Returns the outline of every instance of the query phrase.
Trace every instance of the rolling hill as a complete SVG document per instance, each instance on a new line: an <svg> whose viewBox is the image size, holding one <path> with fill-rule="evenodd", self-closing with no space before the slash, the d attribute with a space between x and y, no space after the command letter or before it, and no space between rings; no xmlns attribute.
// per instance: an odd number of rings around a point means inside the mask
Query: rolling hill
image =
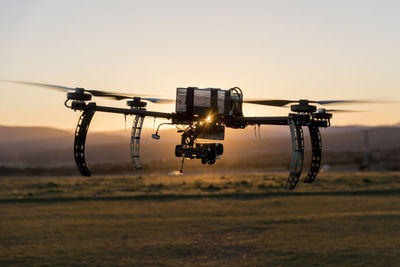
<svg viewBox="0 0 400 267"><path fill-rule="evenodd" d="M41 167L74 166L73 151L73 130L64 130L41 127L16 127L0 126L0 166L7 167ZM277 126L266 126L261 128L261 138L255 138L254 130L250 127L242 130L227 130L224 145L224 156L218 162L219 166L239 165L243 163L261 166L267 161L266 165L288 166L290 159L290 139L287 127ZM396 155L400 149L400 127L396 126L369 127L355 126L347 126L345 127L333 127L326 129L322 129L325 160L330 164L351 162L353 164L362 160L362 154L364 139L364 130L369 130L369 145L371 152L384 158L377 161L393 161L390 156ZM87 161L90 165L113 164L128 165L129 159L129 130L125 131L101 132L89 133L87 140ZM175 129L168 128L160 131L161 140L151 140L152 129L144 129L142 136L141 156L144 165L160 166L167 165L178 165L180 160L174 156L174 147L180 141ZM309 150L309 141L306 129L306 150Z"/></svg>

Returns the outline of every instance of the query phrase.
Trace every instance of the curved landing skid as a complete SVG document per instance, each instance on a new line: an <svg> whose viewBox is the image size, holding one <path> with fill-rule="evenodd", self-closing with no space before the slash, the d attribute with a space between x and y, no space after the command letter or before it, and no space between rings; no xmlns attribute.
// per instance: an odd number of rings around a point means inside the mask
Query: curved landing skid
<svg viewBox="0 0 400 267"><path fill-rule="evenodd" d="M313 183L319 172L320 167L321 165L322 143L321 137L320 133L319 128L312 124L308 126L311 140L312 154L311 161L311 165L307 175L305 178L304 182L307 183Z"/></svg>
<svg viewBox="0 0 400 267"><path fill-rule="evenodd" d="M142 169L141 163L140 160L140 140L142 128L145 116L136 115L133 123L131 135L130 151L131 155L131 162L134 169Z"/></svg>
<svg viewBox="0 0 400 267"><path fill-rule="evenodd" d="M284 186L285 189L293 190L299 181L303 166L304 150L304 142L303 131L301 126L293 117L289 117L289 126L291 135L292 147L292 152L291 167L289 176Z"/></svg>
<svg viewBox="0 0 400 267"><path fill-rule="evenodd" d="M303 166L304 156L304 140L303 131L301 125L296 121L295 117L289 117L289 126L291 135L292 147L292 152L291 167L289 176L284 186L285 189L293 190L297 184L300 178ZM312 153L311 160L311 165L309 170L304 180L305 183L313 183L318 175L321 164L322 148L322 142L320 132L318 126L311 123L308 126L311 142Z"/></svg>
<svg viewBox="0 0 400 267"><path fill-rule="evenodd" d="M79 171L82 175L87 177L91 176L91 172L87 166L85 159L85 146L86 138L89 126L95 112L96 107L95 103L89 103L85 108L79 119L75 132L74 147L74 153L75 161Z"/></svg>

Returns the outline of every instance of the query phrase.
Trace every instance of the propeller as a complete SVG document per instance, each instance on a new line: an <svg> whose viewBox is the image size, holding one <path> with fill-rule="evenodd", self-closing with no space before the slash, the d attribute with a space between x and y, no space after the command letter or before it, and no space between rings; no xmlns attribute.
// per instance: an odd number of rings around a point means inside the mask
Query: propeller
<svg viewBox="0 0 400 267"><path fill-rule="evenodd" d="M170 99L165 99L153 97L148 97L148 95L134 94L136 95L128 95L112 92L107 91L93 90L80 88L76 88L59 85L32 82L20 81L4 80L2 81L21 84L42 87L65 92L72 91L77 91L90 93L92 95L98 97L104 97L111 98L116 100L131 99L135 97L141 97L141 100L145 100L153 103L164 104L174 102Z"/></svg>
<svg viewBox="0 0 400 267"><path fill-rule="evenodd" d="M340 109L332 109L318 108L316 112L319 113L350 113L365 112L369 112L365 110L360 110ZM292 107L288 106L283 106L283 108L291 109L290 108Z"/></svg>
<svg viewBox="0 0 400 267"><path fill-rule="evenodd" d="M354 113L361 112L365 112L367 111L361 110L349 110L333 109L318 109L318 112L333 113Z"/></svg>
<svg viewBox="0 0 400 267"><path fill-rule="evenodd" d="M246 103L262 105L281 107L288 105L286 104L305 102L309 103L313 103L322 105L339 104L363 103L376 103L379 101L359 100L324 100L320 101L306 100L284 100L280 99L272 100L252 99L254 100L245 100L242 102Z"/></svg>
<svg viewBox="0 0 400 267"><path fill-rule="evenodd" d="M263 105L272 106L281 107L286 105L290 103L294 103L298 101L288 100L243 100L243 103L247 103L254 104Z"/></svg>

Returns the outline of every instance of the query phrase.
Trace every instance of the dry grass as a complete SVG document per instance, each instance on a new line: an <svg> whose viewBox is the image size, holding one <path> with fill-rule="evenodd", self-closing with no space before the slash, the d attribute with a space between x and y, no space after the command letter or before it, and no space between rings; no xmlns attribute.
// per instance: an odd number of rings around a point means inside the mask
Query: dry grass
<svg viewBox="0 0 400 267"><path fill-rule="evenodd" d="M14 178L0 178L0 201L10 199L75 198L94 198L115 197L164 196L168 195L183 196L232 195L240 195L247 194L252 195L300 193L308 193L370 191L392 191L400 188L400 173L396 172L378 173L325 173L320 175L313 185L304 184L301 180L293 192L286 192L282 186L287 177L287 173L274 172L274 173L232 174L208 174L186 175L162 175L96 176L90 178L82 177L66 177L48 178L44 177Z"/></svg>
<svg viewBox="0 0 400 267"><path fill-rule="evenodd" d="M188 265L212 266L319 265L394 266L400 262L400 173L370 174L347 173L323 174L314 186L300 184L295 193L287 193L280 189L286 174L260 174L250 175L147 176L76 178L0 178L0 265L38 265L43 266L66 265L104 265L137 266L148 265L165 266Z"/></svg>

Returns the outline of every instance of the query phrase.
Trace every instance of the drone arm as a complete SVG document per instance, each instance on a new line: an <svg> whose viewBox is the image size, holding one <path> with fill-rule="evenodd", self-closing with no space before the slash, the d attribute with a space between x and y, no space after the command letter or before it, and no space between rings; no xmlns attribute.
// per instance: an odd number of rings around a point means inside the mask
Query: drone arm
<svg viewBox="0 0 400 267"><path fill-rule="evenodd" d="M245 126L252 125L290 125L289 121L291 116L290 113L288 117L244 117L234 118L231 122L236 124L240 124ZM324 115L324 117L313 115L312 118L307 114L296 114L296 121L298 125L304 126L308 126L311 122L316 127L321 127L325 128L330 126L329 121Z"/></svg>
<svg viewBox="0 0 400 267"><path fill-rule="evenodd" d="M289 124L288 117L238 117L240 118L235 118L235 124L236 122L241 123L247 125L259 125L263 124L268 125L266 124L273 125L287 125Z"/></svg>
<svg viewBox="0 0 400 267"><path fill-rule="evenodd" d="M147 116L161 118L172 119L176 117L176 114L172 113L158 112L149 111L140 109L130 109L118 108L102 106L96 106L96 111L102 112L115 113L127 115L132 115Z"/></svg>

